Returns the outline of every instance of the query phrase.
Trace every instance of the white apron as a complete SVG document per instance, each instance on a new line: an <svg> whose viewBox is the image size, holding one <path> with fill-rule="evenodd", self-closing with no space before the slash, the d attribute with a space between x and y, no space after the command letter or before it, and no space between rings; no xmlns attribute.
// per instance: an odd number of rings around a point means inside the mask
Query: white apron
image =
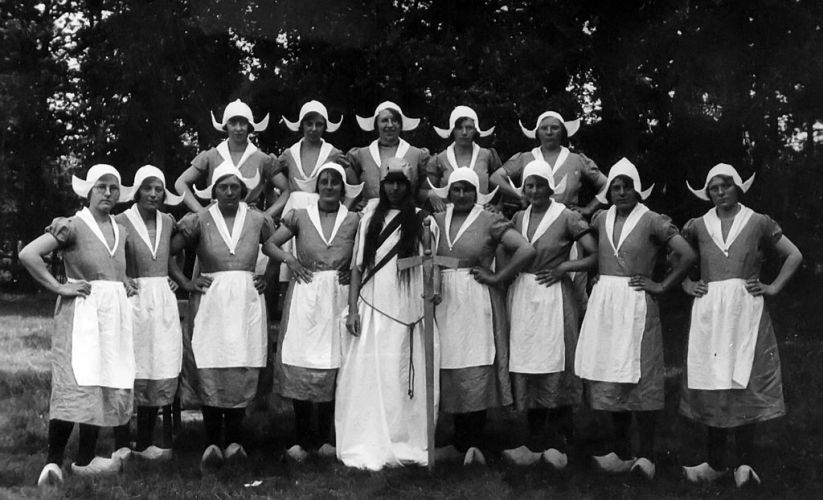
<svg viewBox="0 0 823 500"><path fill-rule="evenodd" d="M287 365L318 369L334 369L339 368L342 356L341 342L344 334L349 335L345 327L349 286L340 285L338 281L338 270L318 271L312 274L312 281L308 283L295 283L293 290L288 319L288 325L282 342L282 362Z"/></svg>
<svg viewBox="0 0 823 500"><path fill-rule="evenodd" d="M254 287L252 273L247 271L222 271L202 274L212 277L213 281L202 296L194 322L192 346L197 368L265 367L266 362L266 353L267 339L264 328L264 307L263 300Z"/></svg>
<svg viewBox="0 0 823 500"><path fill-rule="evenodd" d="M493 364L495 353L492 306L488 288L476 281L467 268L447 269L442 271L442 303L435 308L435 319L440 336L441 354L441 369L457 369L478 366L487 366Z"/></svg>
<svg viewBox="0 0 823 500"><path fill-rule="evenodd" d="M72 338L72 368L78 386L95 386L122 389L132 389L134 385L135 371L135 361L133 341L133 316L132 307L127 298L123 282L118 281L92 280L91 291L87 297L76 297L74 303Z"/></svg>
<svg viewBox="0 0 823 500"><path fill-rule="evenodd" d="M638 383L641 373L641 345L645 326L646 312L646 297L644 291L638 291L629 287L629 277L602 275L593 288L581 329L575 357L575 372L579 377L590 380L617 383Z"/></svg>
<svg viewBox="0 0 823 500"><path fill-rule="evenodd" d="M549 287L537 283L535 274L521 273L514 282L509 295L510 329L509 371L519 373L553 373L562 372L565 367L565 353L563 297L561 282L557 282Z"/></svg>
<svg viewBox="0 0 823 500"><path fill-rule="evenodd" d="M744 389L748 385L753 363L760 321L763 312L764 302L763 297L755 297L746 291L744 279L729 279L721 281L708 283L708 291L703 297L695 298L692 309L687 361L689 389L712 390Z"/></svg>
<svg viewBox="0 0 823 500"><path fill-rule="evenodd" d="M180 317L176 298L169 285L167 277L142 277L136 279L138 287L137 294L129 299L134 308L134 347L137 379L156 380L176 378L180 373L183 353Z"/></svg>

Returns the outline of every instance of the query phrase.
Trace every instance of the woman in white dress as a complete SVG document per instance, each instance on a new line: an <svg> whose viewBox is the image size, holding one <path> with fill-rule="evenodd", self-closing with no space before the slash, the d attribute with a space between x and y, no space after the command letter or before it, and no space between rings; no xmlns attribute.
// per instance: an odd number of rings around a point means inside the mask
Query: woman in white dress
<svg viewBox="0 0 823 500"><path fill-rule="evenodd" d="M155 166L145 165L136 172L133 187L122 187L123 199L136 201L130 208L114 218L117 222L128 228L129 233L126 242L127 266L126 272L130 286L137 290L130 300L134 306L134 335L136 374L134 390L137 409L137 437L134 455L145 460L169 460L172 456L172 426L170 408L164 415L161 447L154 445L153 436L154 426L160 407L169 408L175 399L182 362L182 334L175 290L178 284L170 279L170 272L179 281L182 275L174 259L169 258L171 236L176 232L176 223L172 216L159 210L161 205L179 205L183 198L167 191L164 173ZM129 423L115 429L117 446L130 444ZM129 449L117 448L124 458L129 456Z"/></svg>
<svg viewBox="0 0 823 500"><path fill-rule="evenodd" d="M25 246L19 254L20 261L42 286L58 295L52 344L51 395L49 406L48 447L47 463L38 479L38 486L56 485L63 482L62 464L65 448L75 425L79 423L79 453L71 468L73 473L82 476L98 476L115 474L121 470L121 460L115 455L111 459L94 455L100 427L116 427L128 422L132 413L135 364L132 334L133 319L125 285L127 229L116 222L110 211L121 200L120 175L114 166L99 164L90 167L85 180L73 176L72 187L77 196L88 200L87 206L71 217L55 219L46 229L46 233ZM43 258L56 250L61 251L68 281L60 284L49 272Z"/></svg>
<svg viewBox="0 0 823 500"><path fill-rule="evenodd" d="M391 158L382 169L378 203L373 211L364 216L359 226L349 294L347 328L351 334L346 340L335 400L335 427L338 458L347 466L377 470L389 466L412 464L427 465L427 425L425 376L422 272L418 266L403 270L398 269L398 259L420 255L424 213L415 208L413 201L412 166L402 158ZM438 387L435 382L434 398L437 402ZM435 360L440 359L435 348Z"/></svg>
<svg viewBox="0 0 823 500"><path fill-rule="evenodd" d="M275 258L288 266L292 276L286 297L275 366L275 390L283 397L292 399L295 416L296 442L286 453L299 463L308 456L308 450L317 450L320 456L336 456L336 451L331 444L336 380L342 357L342 340L347 334L345 328L345 309L348 302L350 269L355 238L360 218L341 203L345 198L355 199L362 186L345 185L345 170L337 163L326 163L315 172L315 176L302 182L306 191L316 194L317 198L307 206L286 212L280 226L270 240L275 246ZM279 248L288 241L293 241L295 253Z"/></svg>
<svg viewBox="0 0 823 500"><path fill-rule="evenodd" d="M699 280L685 279L682 286L686 293L694 297L680 412L688 418L707 426L706 462L683 469L689 482L712 482L727 474L727 439L733 434L735 443L734 480L738 487L760 483L760 478L752 468L756 424L785 415L779 353L773 326L764 299L780 293L802 262L802 254L770 217L753 211L738 200L750 188L754 175L745 183L734 167L721 163L710 169L702 190L689 189L698 197L715 205L704 216L690 220L684 227L683 235L699 253ZM771 284L760 283L761 267L768 256L775 254L784 260L777 276Z"/></svg>

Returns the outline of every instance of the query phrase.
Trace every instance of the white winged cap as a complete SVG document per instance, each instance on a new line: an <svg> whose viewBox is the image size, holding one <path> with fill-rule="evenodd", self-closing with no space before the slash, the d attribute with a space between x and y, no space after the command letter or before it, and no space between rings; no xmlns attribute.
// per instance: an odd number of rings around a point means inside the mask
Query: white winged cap
<svg viewBox="0 0 823 500"><path fill-rule="evenodd" d="M209 200L213 198L213 187L222 179L228 176L235 176L250 190L254 189L258 184L260 179L259 171L255 171L255 175L251 178L245 178L237 167L233 165L230 161L226 160L217 167L213 173L211 184L202 190L194 189L195 193L199 198Z"/></svg>
<svg viewBox="0 0 823 500"><path fill-rule="evenodd" d="M619 176L625 176L631 179L633 183L635 191L639 194L642 200L648 199L654 187L654 184L644 191L642 188L639 174L636 167L627 159L623 157L611 167L605 188L595 196L603 205L608 203L606 195L614 179Z"/></svg>
<svg viewBox="0 0 823 500"><path fill-rule="evenodd" d="M343 180L345 188L345 196L350 199L356 198L362 191L364 184L352 185L345 182L346 176L344 168L339 164L332 162L328 162L321 166L318 170L315 176L305 180L299 179L295 179L296 182L301 191L315 194L317 185L320 175L323 171L330 170L337 172Z"/></svg>
<svg viewBox="0 0 823 500"><path fill-rule="evenodd" d="M460 105L454 108L450 115L449 121L450 129L445 129L434 126L434 129L439 136L444 139L448 139L452 132L457 126L458 121L463 118L468 118L473 120L476 128L480 137L486 137L492 134L495 128L494 126L485 131L480 128L478 116L476 112L471 107Z"/></svg>
<svg viewBox="0 0 823 500"><path fill-rule="evenodd" d="M356 115L357 121L361 129L367 132L373 131L375 129L374 122L381 111L388 109L392 109L396 111L401 115L402 123L402 129L405 131L409 131L414 130L420 123L420 118L410 118L406 116L398 105L390 101L384 101L376 107L372 117L363 117Z"/></svg>
<svg viewBox="0 0 823 500"><path fill-rule="evenodd" d="M336 123L330 122L327 109L320 101L312 100L307 102L301 107L298 119L296 122L292 122L282 115L282 120L284 123L291 131L296 132L300 130L301 123L306 116L311 113L317 113L325 119L326 123L326 131L332 133L338 130L338 129L342 123L342 118Z"/></svg>
<svg viewBox="0 0 823 500"><path fill-rule="evenodd" d="M226 105L222 118L222 122L218 122L215 118L213 113L211 113L212 124L217 131L225 131L225 128L231 118L238 117L244 117L248 122L254 132L262 132L267 128L269 120L269 113L259 122L254 121L251 109L248 105L239 99L238 99Z"/></svg>
<svg viewBox="0 0 823 500"><path fill-rule="evenodd" d="M564 120L561 114L555 111L546 111L539 116L536 121L533 129L528 129L519 121L520 126L522 131L525 136L531 139L536 138L536 133L541 123L545 118L550 117L558 119L566 129L567 137L571 137L578 131L580 124L580 118L569 121Z"/></svg>
<svg viewBox="0 0 823 500"><path fill-rule="evenodd" d="M550 188L554 194L559 194L565 192L567 181L567 175L558 183L555 183L553 172L551 166L543 160L536 159L531 161L524 167L521 178L522 178L521 186L516 186L509 176L508 181L510 185L519 195L523 196L523 187L527 178L531 176L536 176L547 180Z"/></svg>
<svg viewBox="0 0 823 500"><path fill-rule="evenodd" d="M75 194L84 199L88 198L89 193L99 179L106 175L112 175L116 177L118 184L122 184L121 175L113 166L106 164L94 164L89 170L86 175L86 179L82 179L74 175L72 177L72 187ZM116 202L120 202L128 200L124 196L122 188L119 192Z"/></svg>
<svg viewBox="0 0 823 500"><path fill-rule="evenodd" d="M121 197L124 201L133 200L145 180L152 178L158 178L162 183L165 193L163 202L167 205L174 206L179 205L183 200L183 196L177 195L168 190L165 178L163 172L158 168L152 165L144 165L138 169L135 175L133 186L121 186Z"/></svg>
<svg viewBox="0 0 823 500"><path fill-rule="evenodd" d="M478 175L474 170L468 167L459 167L450 173L447 186L440 188L434 186L428 178L427 180L431 188L440 198L447 199L449 191L452 185L458 182L467 182L475 187L477 196L476 203L480 205L485 205L491 201L498 189L498 186L488 194L484 194L480 192L480 184Z"/></svg>
<svg viewBox="0 0 823 500"><path fill-rule="evenodd" d="M744 193L748 191L753 183L755 177L754 173L745 183L736 169L731 165L723 163L719 163L712 168L707 175L703 189L696 190L686 181L687 188L697 197L705 201L710 201L707 191L710 180L719 175L730 177L738 188Z"/></svg>

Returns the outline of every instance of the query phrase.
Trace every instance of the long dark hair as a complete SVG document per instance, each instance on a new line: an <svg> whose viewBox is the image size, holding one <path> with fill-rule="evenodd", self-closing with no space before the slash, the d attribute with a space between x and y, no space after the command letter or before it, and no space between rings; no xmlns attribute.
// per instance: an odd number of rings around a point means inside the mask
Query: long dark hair
<svg viewBox="0 0 823 500"><path fill-rule="evenodd" d="M401 203L400 212L397 216L400 223L400 236L398 258L410 257L418 254L418 246L422 233L421 217L417 214L413 200L413 190L410 182L401 172L390 172L381 184L379 195L379 202L376 207L367 229L364 247L364 270L373 265L378 246L378 239L383 227L386 215L392 207L382 185L388 180L401 180L407 185L407 193Z"/></svg>

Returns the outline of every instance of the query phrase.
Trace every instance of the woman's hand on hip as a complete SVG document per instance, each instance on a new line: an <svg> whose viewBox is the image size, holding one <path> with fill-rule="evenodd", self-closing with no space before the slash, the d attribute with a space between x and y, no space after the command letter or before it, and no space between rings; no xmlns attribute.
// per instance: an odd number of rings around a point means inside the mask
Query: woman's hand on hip
<svg viewBox="0 0 823 500"><path fill-rule="evenodd" d="M91 284L85 281L78 282L65 283L60 285L57 290L58 295L62 297L87 297L91 291Z"/></svg>

